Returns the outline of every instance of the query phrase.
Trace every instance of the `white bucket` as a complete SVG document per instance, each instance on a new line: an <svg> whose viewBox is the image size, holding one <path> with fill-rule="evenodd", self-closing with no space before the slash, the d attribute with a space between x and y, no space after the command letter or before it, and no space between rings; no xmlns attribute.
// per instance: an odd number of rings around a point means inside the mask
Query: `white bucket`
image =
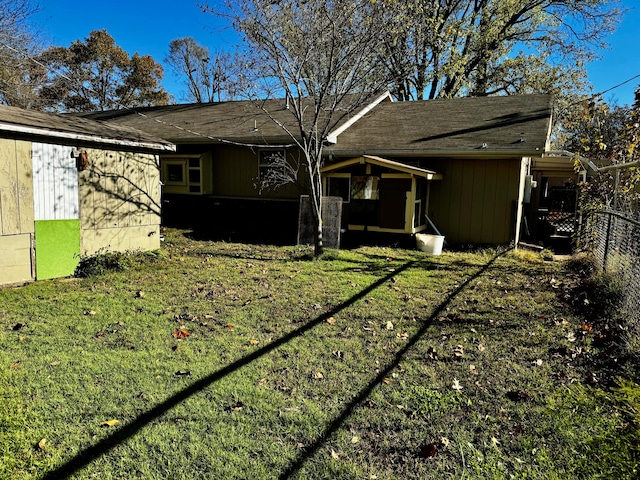
<svg viewBox="0 0 640 480"><path fill-rule="evenodd" d="M445 237L440 235L422 234L416 234L416 245L418 249L424 252L435 255L440 255L442 252L443 245Z"/></svg>

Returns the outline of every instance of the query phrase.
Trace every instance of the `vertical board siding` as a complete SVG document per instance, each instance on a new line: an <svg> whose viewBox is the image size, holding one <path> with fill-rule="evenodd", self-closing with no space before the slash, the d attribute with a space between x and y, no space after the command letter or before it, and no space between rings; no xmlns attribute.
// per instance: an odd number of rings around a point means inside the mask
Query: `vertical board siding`
<svg viewBox="0 0 640 480"><path fill-rule="evenodd" d="M430 217L449 242L456 244L506 244L514 239L515 216L513 204L517 201L520 173L520 159L498 159L476 160L465 159L455 160L451 159L430 162L427 167L443 174L443 180L432 182L429 207Z"/></svg>
<svg viewBox="0 0 640 480"><path fill-rule="evenodd" d="M4 235L20 234L20 223L17 174L16 155L15 141L0 141L0 215L1 219L0 224L0 233Z"/></svg>
<svg viewBox="0 0 640 480"><path fill-rule="evenodd" d="M34 213L33 170L31 154L31 142L21 141L16 141L16 154L19 210L20 220L20 233L34 233Z"/></svg>
<svg viewBox="0 0 640 480"><path fill-rule="evenodd" d="M78 174L75 160L71 155L72 147L38 143L33 143L33 180L35 220L56 220L79 219L78 194Z"/></svg>

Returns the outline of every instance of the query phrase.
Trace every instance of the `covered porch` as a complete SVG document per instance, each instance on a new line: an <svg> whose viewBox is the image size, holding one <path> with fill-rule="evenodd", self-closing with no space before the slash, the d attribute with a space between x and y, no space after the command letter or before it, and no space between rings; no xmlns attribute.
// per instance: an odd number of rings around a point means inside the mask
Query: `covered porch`
<svg viewBox="0 0 640 480"><path fill-rule="evenodd" d="M323 192L325 196L337 196L343 198L342 229L346 231L363 231L396 234L415 234L426 229L426 213L428 211L431 180L439 180L443 177L436 172L408 164L373 156L364 155L359 157L347 159L325 166L321 171L323 178Z"/></svg>

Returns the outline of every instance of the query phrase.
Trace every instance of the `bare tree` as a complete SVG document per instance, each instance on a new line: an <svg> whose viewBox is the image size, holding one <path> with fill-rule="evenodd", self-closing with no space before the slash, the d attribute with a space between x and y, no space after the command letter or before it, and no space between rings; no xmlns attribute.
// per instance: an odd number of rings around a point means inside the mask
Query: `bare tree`
<svg viewBox="0 0 640 480"><path fill-rule="evenodd" d="M31 0L0 0L0 103L25 108L32 108L37 107L36 90L42 78L42 69L29 60L29 56L37 54L35 35L29 24L29 20L38 10L37 4Z"/></svg>
<svg viewBox="0 0 640 480"><path fill-rule="evenodd" d="M288 135L301 152L301 169L291 168L282 163L280 169L276 164L286 159L279 157L272 158L277 175L266 176L267 182L277 185L296 181L299 174L307 176L305 184L311 200L314 222L314 244L316 256L323 253L322 186L320 170L323 164L323 149L329 133L343 120L359 110L372 99L372 94L386 88L387 80L375 74L374 64L378 54L378 30L380 11L376 3L369 0L340 0L329 2L286 0L228 0L225 9L216 13L227 16L246 41L246 68L242 84L244 94L255 101ZM290 118L286 121L269 110L274 102L262 102L258 99L282 97L278 109L288 109ZM214 12L209 5L203 5L204 10Z"/></svg>
<svg viewBox="0 0 640 480"><path fill-rule="evenodd" d="M186 37L172 40L169 45L169 53L165 61L184 82L188 89L187 100L199 103L212 102L216 100L221 101L224 97L229 98L233 96L232 89L233 68L232 55L227 52L218 52L212 56L208 48L197 43L193 37Z"/></svg>

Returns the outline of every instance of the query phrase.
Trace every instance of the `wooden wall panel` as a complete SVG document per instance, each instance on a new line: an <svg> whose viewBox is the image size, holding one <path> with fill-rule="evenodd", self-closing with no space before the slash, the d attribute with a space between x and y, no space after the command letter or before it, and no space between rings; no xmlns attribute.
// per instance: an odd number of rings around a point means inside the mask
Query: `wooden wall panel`
<svg viewBox="0 0 640 480"><path fill-rule="evenodd" d="M34 233L34 207L33 184L33 170L31 154L32 145L31 142L21 141L16 141L16 151L17 173L19 210L20 220L20 233Z"/></svg>
<svg viewBox="0 0 640 480"><path fill-rule="evenodd" d="M18 191L18 177L16 159L16 148L15 141L11 140L2 140L0 143L0 207L1 227L0 234L7 235L14 235L20 233L20 221Z"/></svg>
<svg viewBox="0 0 640 480"><path fill-rule="evenodd" d="M430 217L441 232L452 244L506 244L513 240L515 224L515 213L513 203L517 200L520 169L520 159L455 160L451 159L430 161L426 167L442 174L444 179L431 182L431 192L429 204Z"/></svg>

